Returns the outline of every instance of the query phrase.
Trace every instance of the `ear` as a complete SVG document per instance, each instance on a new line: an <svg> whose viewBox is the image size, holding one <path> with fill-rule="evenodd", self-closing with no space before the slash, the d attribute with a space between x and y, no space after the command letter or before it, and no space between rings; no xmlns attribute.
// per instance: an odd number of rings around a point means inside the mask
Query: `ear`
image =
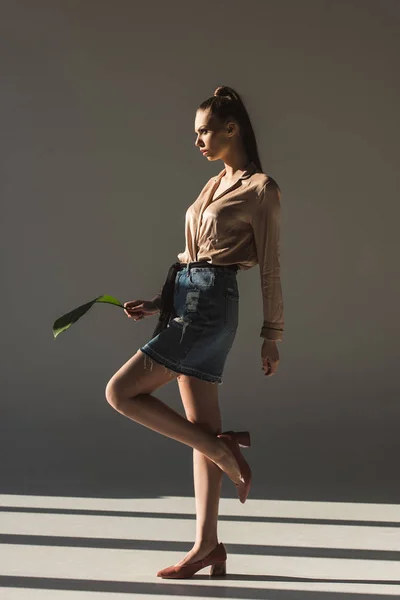
<svg viewBox="0 0 400 600"><path fill-rule="evenodd" d="M227 123L226 127L228 135L232 135L236 132L240 133L239 130L238 124L232 121Z"/></svg>

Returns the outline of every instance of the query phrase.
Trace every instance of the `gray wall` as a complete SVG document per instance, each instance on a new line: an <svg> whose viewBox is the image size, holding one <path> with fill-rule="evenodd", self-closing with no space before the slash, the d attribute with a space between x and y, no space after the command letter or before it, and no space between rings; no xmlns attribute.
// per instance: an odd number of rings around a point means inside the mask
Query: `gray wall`
<svg viewBox="0 0 400 600"><path fill-rule="evenodd" d="M282 278L286 327L278 375L265 379L260 360L262 311L258 266L240 275L240 327L219 389L224 428L251 429L254 445L247 455L254 469L253 498L313 499L396 502L400 491L397 469L399 450L399 201L399 2L393 0L191 1L154 2L74 0L1 1L1 302L1 493L123 496L193 494L191 449L122 417L107 404L104 391L109 378L152 335L156 317L134 323L117 307L96 305L80 322L54 340L51 327L56 317L101 294L112 294L122 301L153 296L163 283L167 269L184 247L184 215L209 177L219 172L223 163L207 163L194 146L194 120L197 107L221 83L237 88L248 108L256 133L264 171L278 180L282 190ZM155 394L183 414L177 383L173 381ZM232 483L225 477L223 494L234 495Z"/></svg>

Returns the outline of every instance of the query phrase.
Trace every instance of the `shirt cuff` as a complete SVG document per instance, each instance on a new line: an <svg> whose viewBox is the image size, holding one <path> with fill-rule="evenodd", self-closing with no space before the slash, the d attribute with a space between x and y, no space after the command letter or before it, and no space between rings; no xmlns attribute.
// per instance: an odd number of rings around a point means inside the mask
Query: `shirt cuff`
<svg viewBox="0 0 400 600"><path fill-rule="evenodd" d="M261 328L260 337L272 341L283 341L283 329L276 329L264 326Z"/></svg>

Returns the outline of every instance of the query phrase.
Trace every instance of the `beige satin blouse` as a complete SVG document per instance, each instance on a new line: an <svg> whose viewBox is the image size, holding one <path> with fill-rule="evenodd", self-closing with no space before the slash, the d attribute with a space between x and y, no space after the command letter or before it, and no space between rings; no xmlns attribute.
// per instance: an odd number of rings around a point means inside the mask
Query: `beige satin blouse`
<svg viewBox="0 0 400 600"><path fill-rule="evenodd" d="M177 255L179 262L207 261L219 265L238 264L240 270L246 270L258 264L260 273L263 308L263 321L259 337L282 342L284 325L283 304L280 276L280 189L275 180L258 170L254 163L250 162L245 171L230 187L213 197L221 179L225 174L225 168L215 177L210 178L192 205L187 209L185 219L185 250Z"/></svg>

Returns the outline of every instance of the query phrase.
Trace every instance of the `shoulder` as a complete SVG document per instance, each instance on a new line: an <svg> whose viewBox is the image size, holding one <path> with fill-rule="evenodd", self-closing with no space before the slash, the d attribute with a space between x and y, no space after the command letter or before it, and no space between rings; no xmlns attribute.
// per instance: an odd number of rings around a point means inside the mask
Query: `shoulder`
<svg viewBox="0 0 400 600"><path fill-rule="evenodd" d="M278 193L280 198L280 189L278 184L276 180L272 177L262 172L257 172L252 175L251 180L251 187L254 191L257 198L261 198L271 193Z"/></svg>

